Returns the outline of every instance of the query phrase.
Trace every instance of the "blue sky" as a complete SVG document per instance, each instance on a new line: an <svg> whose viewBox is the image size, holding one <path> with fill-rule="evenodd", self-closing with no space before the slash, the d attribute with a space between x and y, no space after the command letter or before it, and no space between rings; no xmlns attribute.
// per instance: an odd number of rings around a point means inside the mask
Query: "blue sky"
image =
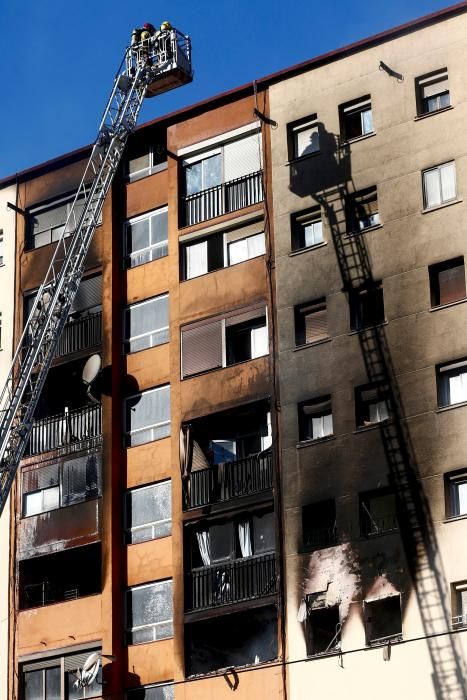
<svg viewBox="0 0 467 700"><path fill-rule="evenodd" d="M237 0L231 3L224 0L180 0L176 3L150 3L145 0L78 0L73 3L60 0L0 0L0 43L2 47L1 72L3 99L0 135L0 178L11 174L92 142L116 71L133 27L150 20L155 24L166 18L192 38L195 73L194 84L145 102L139 123L250 81L277 70L453 4L437 0L393 0L389 2L371 0L296 0L289 2L274 0Z"/></svg>

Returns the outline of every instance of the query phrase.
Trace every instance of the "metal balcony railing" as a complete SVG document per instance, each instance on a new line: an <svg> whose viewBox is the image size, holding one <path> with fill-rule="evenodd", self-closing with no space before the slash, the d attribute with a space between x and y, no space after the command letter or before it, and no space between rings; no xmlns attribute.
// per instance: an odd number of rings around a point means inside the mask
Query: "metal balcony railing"
<svg viewBox="0 0 467 700"><path fill-rule="evenodd" d="M383 534L394 532L398 530L398 522L395 513L380 517L375 517L371 516L371 520L366 514L361 523L361 535L364 537L371 537Z"/></svg>
<svg viewBox="0 0 467 700"><path fill-rule="evenodd" d="M61 586L55 586L46 579L41 582L36 584L29 584L24 587L24 595L23 608L41 607L58 602L63 602L76 599L80 597L80 592L79 587L65 588Z"/></svg>
<svg viewBox="0 0 467 700"><path fill-rule="evenodd" d="M271 452L262 452L257 455L251 456L241 460L215 465L211 468L194 471L189 475L188 508L194 508L266 491L272 488L273 469Z"/></svg>
<svg viewBox="0 0 467 700"><path fill-rule="evenodd" d="M187 577L186 596L186 611L195 611L265 597L277 593L276 559L275 553L249 557L205 567L191 571Z"/></svg>
<svg viewBox="0 0 467 700"><path fill-rule="evenodd" d="M465 628L467 627L467 611L466 613L460 614L452 617L452 629L455 630Z"/></svg>
<svg viewBox="0 0 467 700"><path fill-rule="evenodd" d="M337 531L335 526L330 527L310 529L308 532L304 532L304 547L307 549L315 549L333 546L333 545L337 544Z"/></svg>
<svg viewBox="0 0 467 700"><path fill-rule="evenodd" d="M190 195L182 196L182 219L181 226L190 226L261 202L264 198L262 175L262 170L250 174L215 186Z"/></svg>
<svg viewBox="0 0 467 700"><path fill-rule="evenodd" d="M57 347L56 357L61 357L87 349L100 346L102 341L102 312L98 311L76 320L69 320L66 324L64 328Z"/></svg>
<svg viewBox="0 0 467 700"><path fill-rule="evenodd" d="M46 452L68 445L81 442L91 438L99 437L102 433L101 404L94 404L35 421L34 422L25 456L30 456Z"/></svg>

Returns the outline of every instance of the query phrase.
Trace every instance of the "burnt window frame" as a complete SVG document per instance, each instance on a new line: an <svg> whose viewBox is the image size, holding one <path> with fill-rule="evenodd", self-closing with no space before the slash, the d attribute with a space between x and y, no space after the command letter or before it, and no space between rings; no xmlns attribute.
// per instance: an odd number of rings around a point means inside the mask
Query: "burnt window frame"
<svg viewBox="0 0 467 700"><path fill-rule="evenodd" d="M301 507L301 519L302 545L303 551L313 551L330 547L337 545L338 541L336 514L336 502L334 498L330 498L306 504ZM325 511L329 506L329 514L325 514L329 517L329 524L332 520L332 525L327 525L323 527L310 527L310 521L316 520L319 523L322 518L320 511ZM319 511L317 515L314 515L315 511ZM310 518L310 512L313 516Z"/></svg>
<svg viewBox="0 0 467 700"><path fill-rule="evenodd" d="M308 594L305 598L306 611L305 630L306 653L308 658L331 655L339 653L341 646L341 624L339 604L328 606L319 606L313 607L313 602L315 598L315 594ZM315 622L314 626L311 617L320 617L324 614L330 615L335 614L336 624L336 629L330 643L335 639L334 644L324 649L316 650L313 647L313 628L317 626Z"/></svg>
<svg viewBox="0 0 467 700"><path fill-rule="evenodd" d="M384 299L384 292L382 279L377 281L372 281L371 285L352 290L349 294L350 318L350 326L351 332L358 332L384 324L386 321ZM381 316L377 318L372 318L366 323L364 319L365 313L363 303L365 299L364 295L370 294L378 295L381 306Z"/></svg>
<svg viewBox="0 0 467 700"><path fill-rule="evenodd" d="M375 134L373 112L373 101L370 93L351 100L339 105L339 120L341 137L343 142L351 142ZM350 117L357 115L360 115L360 124L362 129L360 134L349 135L350 131L348 122ZM364 131L364 121L362 118L363 112L371 111L371 131ZM369 110L364 108L369 105Z"/></svg>
<svg viewBox="0 0 467 700"><path fill-rule="evenodd" d="M323 220L320 207L312 207L307 209L291 214L290 222L291 230L291 253L308 250L311 250L325 244ZM305 228L307 224L313 224L321 222L321 240L310 245L306 245L305 236Z"/></svg>
<svg viewBox="0 0 467 700"><path fill-rule="evenodd" d="M390 487L385 487L359 493L359 522L360 538L369 539L394 533L399 530L399 526L397 508L397 501L395 493ZM385 520L380 527L376 524L374 531L372 523L376 523L376 517L372 517L371 508L367 505L371 500L382 499L389 496L393 498L394 512L384 516Z"/></svg>
<svg viewBox="0 0 467 700"><path fill-rule="evenodd" d="M415 77L415 89L416 101L417 117L422 117L444 111L452 107L451 102L451 93L449 83L449 73L447 67L446 67ZM425 85L437 85L442 83L446 81L447 89L439 91L428 97L423 97L423 90ZM440 102L439 98L447 94L448 96L448 104L440 105L434 109L427 109L427 101L436 97Z"/></svg>
<svg viewBox="0 0 467 700"><path fill-rule="evenodd" d="M346 208L346 223L347 233L352 235L364 233L366 231L381 227L381 218L379 210L379 202L377 186L375 185L357 191L347 196L345 204ZM366 204L376 202L376 211L362 217L358 216L359 208L363 208ZM377 221L362 226L361 223L364 223L365 217L368 219L373 216L377 217Z"/></svg>
<svg viewBox="0 0 467 700"><path fill-rule="evenodd" d="M332 407L332 394L327 394L322 396L299 402L297 406L299 435L299 443L304 444L326 440L334 437L334 417ZM314 415L324 418L327 414L331 416L331 432L319 437L304 437L309 432L307 425L310 419L312 427L312 419ZM307 417L303 409L306 406L310 406L311 410ZM329 410L325 409L325 405L329 405ZM313 406L316 406L316 412L313 412Z"/></svg>
<svg viewBox="0 0 467 700"><path fill-rule="evenodd" d="M402 641L403 637L402 601L402 597L400 593L395 593L394 595L390 595L383 598L368 600L364 600L363 607L365 626L366 645L370 647L374 646L378 646L386 644L390 641ZM388 634L382 637L375 638L370 634L372 622L372 618L369 614L370 610L391 599L396 599L399 601L400 623L400 631Z"/></svg>
<svg viewBox="0 0 467 700"><path fill-rule="evenodd" d="M430 298L431 308L436 308L440 307L461 301L467 298L467 289L465 273L465 268L464 255L434 264L428 266L429 281L430 287ZM464 271L464 295L450 301L445 301L441 302L441 287L439 278L439 274L451 269L454 269L462 267Z"/></svg>
<svg viewBox="0 0 467 700"><path fill-rule="evenodd" d="M294 121L287 124L287 136L288 158L289 162L300 160L321 153L320 142L320 126L318 120L318 115L315 113ZM312 150L307 153L298 154L298 147L297 134L304 132L305 131L310 131L310 133L317 133L318 148Z"/></svg>

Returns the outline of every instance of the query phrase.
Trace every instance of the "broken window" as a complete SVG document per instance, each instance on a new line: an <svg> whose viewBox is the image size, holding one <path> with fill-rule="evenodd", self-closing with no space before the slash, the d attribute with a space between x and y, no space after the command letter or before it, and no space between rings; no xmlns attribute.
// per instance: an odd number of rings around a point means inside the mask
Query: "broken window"
<svg viewBox="0 0 467 700"><path fill-rule="evenodd" d="M380 216L378 210L377 188L375 186L355 193L349 196L346 201L347 217L347 231L350 233L357 233L380 224Z"/></svg>
<svg viewBox="0 0 467 700"><path fill-rule="evenodd" d="M138 644L167 638L173 636L173 621L172 580L165 580L130 588L126 593L126 638L127 644Z"/></svg>
<svg viewBox="0 0 467 700"><path fill-rule="evenodd" d="M225 316L205 321L195 322L184 327L181 332L182 346L182 374L183 378L209 370L227 366L262 356L268 353L268 332L266 308L262 305L233 312Z"/></svg>
<svg viewBox="0 0 467 700"><path fill-rule="evenodd" d="M364 602L364 608L366 628L367 644L373 644L384 643L388 641L402 638L402 624L401 603L400 594L388 597Z"/></svg>
<svg viewBox="0 0 467 700"><path fill-rule="evenodd" d="M169 297L167 293L132 305L126 308L125 313L125 339L124 346L126 351L130 353L135 352L163 344L168 342L169 338Z"/></svg>
<svg viewBox="0 0 467 700"><path fill-rule="evenodd" d="M374 384L355 388L356 415L356 423L358 429L369 427L387 420L390 418L390 406L387 386Z"/></svg>
<svg viewBox="0 0 467 700"><path fill-rule="evenodd" d="M351 329L357 331L383 323L385 320L383 288L382 282L374 282L371 287L358 290L353 290L349 295Z"/></svg>
<svg viewBox="0 0 467 700"><path fill-rule="evenodd" d="M396 502L394 494L387 489L382 489L360 495L360 523L362 536L367 537L393 532L398 529L398 524L396 508Z"/></svg>
<svg viewBox="0 0 467 700"><path fill-rule="evenodd" d="M295 307L295 341L297 346L314 343L329 337L328 330L328 324L326 303L326 299L324 298L313 302L309 302Z"/></svg>
<svg viewBox="0 0 467 700"><path fill-rule="evenodd" d="M306 625L306 640L307 656L313 656L321 654L330 653L340 649L340 634L341 626L339 612L339 606L312 608L313 596L308 595L306 601L307 610Z"/></svg>
<svg viewBox="0 0 467 700"><path fill-rule="evenodd" d="M52 657L46 657L41 660L23 664L21 668L21 689L20 696L21 700L80 700L86 698L102 697L102 668L100 667L96 677L92 683L85 688L78 688L74 685L77 679L77 670L82 668L87 658L94 652L100 652L100 649L89 649L78 653Z"/></svg>
<svg viewBox="0 0 467 700"><path fill-rule="evenodd" d="M126 691L125 696L125 700L174 700L175 696L175 688L172 682L164 682L155 684L147 685L143 687L131 689Z"/></svg>
<svg viewBox="0 0 467 700"><path fill-rule="evenodd" d="M303 547L306 549L314 549L332 546L337 543L336 517L335 499L327 500L307 505L302 507L302 521Z"/></svg>
<svg viewBox="0 0 467 700"><path fill-rule="evenodd" d="M125 399L125 443L127 447L139 445L166 437L170 435L170 385L159 387L148 390Z"/></svg>
<svg viewBox="0 0 467 700"><path fill-rule="evenodd" d="M465 268L463 256L457 258L433 265L429 266L429 271L431 298L431 306L434 307L455 302L466 298Z"/></svg>
<svg viewBox="0 0 467 700"><path fill-rule="evenodd" d="M208 673L219 669L252 665L274 660L277 656L277 611L275 606L268 606L222 616L185 625L185 653L186 675L190 676Z"/></svg>
<svg viewBox="0 0 467 700"><path fill-rule="evenodd" d="M125 538L126 544L133 544L167 536L171 534L171 480L161 482L127 491L125 517L126 523Z"/></svg>
<svg viewBox="0 0 467 700"><path fill-rule="evenodd" d="M298 405L299 425L299 441L304 441L321 439L329 436L333 434L333 424L331 396L325 396L303 402Z"/></svg>
<svg viewBox="0 0 467 700"><path fill-rule="evenodd" d="M432 73L416 78L417 111L419 116L444 109L450 106L450 96L447 67Z"/></svg>
<svg viewBox="0 0 467 700"><path fill-rule="evenodd" d="M368 95L339 106L341 135L344 140L350 140L373 133L373 119L372 112L371 97Z"/></svg>
<svg viewBox="0 0 467 700"><path fill-rule="evenodd" d="M68 549L55 553L20 561L19 572L20 609L26 609L79 598L101 592L101 544L93 544Z"/></svg>
<svg viewBox="0 0 467 700"><path fill-rule="evenodd" d="M467 627L467 581L463 581L451 584L452 612L452 629L461 629Z"/></svg>
<svg viewBox="0 0 467 700"><path fill-rule="evenodd" d="M126 263L128 267L135 267L163 257L168 255L168 207L161 207L160 209L129 219L124 225Z"/></svg>

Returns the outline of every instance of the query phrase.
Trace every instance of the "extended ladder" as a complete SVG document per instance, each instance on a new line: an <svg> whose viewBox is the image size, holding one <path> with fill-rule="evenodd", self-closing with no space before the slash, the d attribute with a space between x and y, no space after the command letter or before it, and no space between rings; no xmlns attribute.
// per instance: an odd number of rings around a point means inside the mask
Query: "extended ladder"
<svg viewBox="0 0 467 700"><path fill-rule="evenodd" d="M36 296L17 349L4 387L0 395L0 515L3 509L31 433L33 416L60 338L83 273L86 255L101 214L105 200L122 157L128 135L134 130L144 97L157 95L192 80L190 39L174 29L127 48L101 121L97 138L73 202L62 234L57 244L45 278Z"/></svg>

